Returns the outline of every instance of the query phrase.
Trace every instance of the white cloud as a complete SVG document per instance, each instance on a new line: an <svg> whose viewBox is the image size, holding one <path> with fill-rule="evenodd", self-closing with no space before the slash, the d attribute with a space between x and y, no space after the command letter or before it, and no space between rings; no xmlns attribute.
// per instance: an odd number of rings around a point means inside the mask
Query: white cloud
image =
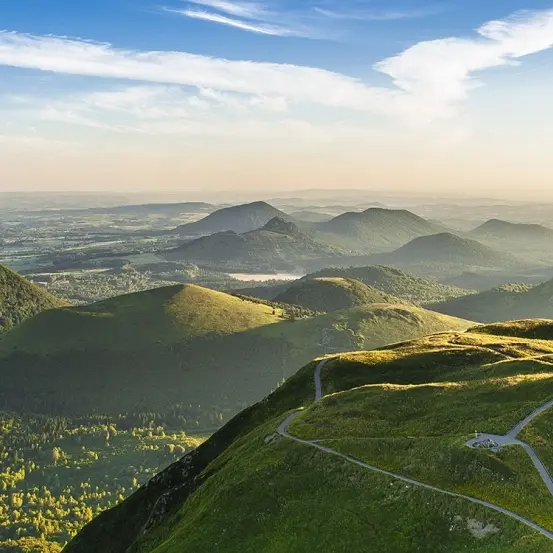
<svg viewBox="0 0 553 553"><path fill-rule="evenodd" d="M211 8L235 16L253 19L260 19L267 16L268 12L262 4L255 2L242 2L223 0L188 0L188 3Z"/></svg>
<svg viewBox="0 0 553 553"><path fill-rule="evenodd" d="M466 98L469 91L480 84L476 77L483 70L515 64L522 57L548 49L553 46L553 9L539 12L521 11L507 19L488 22L477 30L478 38L448 38L422 42L415 45L396 56L383 60L375 65L375 69L390 76L397 87L408 94L413 108L422 104L430 111L433 105L438 114L444 114L455 103Z"/></svg>
<svg viewBox="0 0 553 553"><path fill-rule="evenodd" d="M327 106L367 109L379 106L388 99L389 91L368 86L356 79L337 73L311 67L282 64L245 61L235 61L181 52L120 50L108 44L59 37L35 36L13 32L0 32L0 65L4 65L69 74L176 84L255 95L283 97L294 102L304 102Z"/></svg>
<svg viewBox="0 0 553 553"><path fill-rule="evenodd" d="M412 19L425 17L429 15L434 14L439 10L435 7L431 7L424 9L405 11L383 11L379 12L373 11L346 11L342 12L316 7L313 9L317 13L333 20L373 21L390 21L406 19Z"/></svg>
<svg viewBox="0 0 553 553"><path fill-rule="evenodd" d="M255 23L231 18L218 14L205 11L187 10L169 10L182 15L191 18L213 22L260 34L283 37L290 36L295 36L306 37L311 36L309 32L277 25L266 23Z"/></svg>

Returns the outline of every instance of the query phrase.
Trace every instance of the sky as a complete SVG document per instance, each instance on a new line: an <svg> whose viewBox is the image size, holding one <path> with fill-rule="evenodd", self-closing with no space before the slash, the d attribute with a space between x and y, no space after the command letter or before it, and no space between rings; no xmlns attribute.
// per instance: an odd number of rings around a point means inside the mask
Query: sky
<svg viewBox="0 0 553 553"><path fill-rule="evenodd" d="M311 188L335 188L440 192L553 200L553 10L553 1L493 0L98 0L89 3L63 0L2 0L0 7L0 191L159 191L214 190L281 191Z"/></svg>

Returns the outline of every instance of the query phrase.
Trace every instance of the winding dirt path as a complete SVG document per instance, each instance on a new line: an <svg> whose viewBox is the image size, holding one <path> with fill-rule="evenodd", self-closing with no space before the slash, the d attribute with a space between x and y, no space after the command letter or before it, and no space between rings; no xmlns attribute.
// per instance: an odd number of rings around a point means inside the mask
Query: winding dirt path
<svg viewBox="0 0 553 553"><path fill-rule="evenodd" d="M535 530L547 538L553 541L553 533L530 520L514 512L487 501L449 491L432 486L407 477L384 470L355 458L344 454L322 445L317 442L296 437L288 432L289 425L301 414L303 410L298 410L287 417L278 427L278 433L282 436L295 442L315 448L329 455L334 456L361 467L406 483L421 488L452 497L459 498L495 511L507 516ZM315 402L320 401L322 397L321 373L328 359L325 359L317 364L314 373ZM546 410L542 407L521 422L528 421L526 425L542 412ZM519 427L520 423L513 428L512 433ZM522 430L523 426L518 432Z"/></svg>

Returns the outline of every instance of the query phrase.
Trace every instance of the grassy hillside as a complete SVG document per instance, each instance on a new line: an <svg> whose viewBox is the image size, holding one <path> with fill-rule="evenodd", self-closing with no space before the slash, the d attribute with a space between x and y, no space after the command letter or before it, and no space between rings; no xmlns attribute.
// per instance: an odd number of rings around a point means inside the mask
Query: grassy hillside
<svg viewBox="0 0 553 553"><path fill-rule="evenodd" d="M334 277L341 278L352 278L360 281L383 292L405 300L421 304L427 304L467 295L471 291L462 288L442 284L433 279L421 277L389 266L371 266L367 267L353 267L341 268L337 267L327 268L309 275L304 278Z"/></svg>
<svg viewBox="0 0 553 553"><path fill-rule="evenodd" d="M480 499L509 510L553 531L553 499L524 450L516 445L496 451L468 448L465 443L478 432L504 433L553 396L553 334L550 321L525 321L477 328L465 333L443 333L373 351L338 355L330 359L322 370L323 401L314 402L313 378L315 363L308 365L264 401L244 411L199 448L151 481L118 507L98 517L65 549L66 553L182 553L217 549L223 553L332 551L339 552L375 550L384 553L445 553L467 551L482 553L544 553L552 550L551 540L511 517L444 491ZM536 418L523 433L553 471L549 412ZM287 429L290 434L314 443L298 443L277 433L278 426L297 409L303 409ZM384 474L336 456L332 450L389 472ZM392 476L399 475L436 488L427 490Z"/></svg>
<svg viewBox="0 0 553 553"><path fill-rule="evenodd" d="M231 269L250 268L259 271L282 270L289 271L300 270L308 263L318 262L319 266L340 258L345 252L317 241L299 229L295 224L278 217L270 220L264 227L241 234L234 232L223 232L200 238L163 254L167 260L183 260Z"/></svg>
<svg viewBox="0 0 553 553"><path fill-rule="evenodd" d="M417 237L443 232L444 228L430 222L406 210L393 210L378 208L371 208L359 213L351 212L345 213L330 220L314 226L314 228L324 236L327 241L366 253L371 253L381 251L388 251L401 246Z"/></svg>
<svg viewBox="0 0 553 553"><path fill-rule="evenodd" d="M430 331L468 327L467 322L413 308L382 304L303 319L303 314L295 309L255 302L191 285L159 289L115 298L85 307L49 311L25 322L0 339L0 372L5 376L0 394L0 409L25 410L50 414L78 415L152 412L181 417L186 430L194 429L196 424L212 426L213 413L223 414L225 419L262 397L314 356L330 351L345 351L362 347L378 347L394 340L419 336Z"/></svg>
<svg viewBox="0 0 553 553"><path fill-rule="evenodd" d="M378 303L396 303L395 299L357 280L349 278L340 278L322 277L311 279L303 279L291 285L287 290L276 297L274 301L290 304L297 305L320 312L331 312L365 304Z"/></svg>
<svg viewBox="0 0 553 553"><path fill-rule="evenodd" d="M503 321L524 318L553 318L553 280L534 287L530 287L524 284L512 285L504 285L489 291L432 305L431 308L443 313L461 317L466 317L470 316L470 320L474 320L482 322Z"/></svg>
<svg viewBox="0 0 553 553"><path fill-rule="evenodd" d="M66 303L60 300L38 286L28 281L6 267L0 265L0 332L7 330L40 312L66 305Z"/></svg>
<svg viewBox="0 0 553 553"><path fill-rule="evenodd" d="M43 313L22 325L16 332L8 333L0 343L0 357L10 355L15 351L41 355L73 350L98 351L131 351L135 348L160 346L169 347L211 334L220 335L237 333L268 324L278 322L280 313L276 314L267 306L243 301L230 295L194 285L176 285L116 297L87 306L60 309Z"/></svg>
<svg viewBox="0 0 553 553"><path fill-rule="evenodd" d="M260 201L252 203L224 208L216 211L199 221L179 226L176 230L179 234L186 235L207 235L221 232L232 231L238 233L244 233L262 227L275 217L288 218L286 214L265 202Z"/></svg>

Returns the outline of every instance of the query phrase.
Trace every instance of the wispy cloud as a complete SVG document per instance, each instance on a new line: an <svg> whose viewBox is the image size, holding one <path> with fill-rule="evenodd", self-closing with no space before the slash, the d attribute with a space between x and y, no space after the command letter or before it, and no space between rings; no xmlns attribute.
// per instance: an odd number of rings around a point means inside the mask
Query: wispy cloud
<svg viewBox="0 0 553 553"><path fill-rule="evenodd" d="M135 51L118 49L109 44L49 36L35 36L13 32L0 32L0 65L4 65L67 74L174 84L263 96L283 97L290 101L313 103L320 105L365 109L384 100L382 90L371 87L351 77L317 68L304 66L246 61L235 61L181 52L151 51Z"/></svg>
<svg viewBox="0 0 553 553"><path fill-rule="evenodd" d="M249 22L242 20L230 18L226 16L210 12L204 11L188 10L170 10L185 16L191 18L213 22L260 34L285 37L288 36L309 37L314 35L306 30L297 29L266 23L259 23Z"/></svg>
<svg viewBox="0 0 553 553"><path fill-rule="evenodd" d="M391 11L392 10L380 11L354 10L352 11L336 11L318 7L313 8L315 12L323 16L332 20L355 21L390 21L408 19L416 19L426 17L438 13L442 9L437 6L431 6L429 7L411 10Z"/></svg>
<svg viewBox="0 0 553 553"><path fill-rule="evenodd" d="M252 19L261 19L268 16L268 12L264 6L257 2L243 2L223 0L188 0L188 4L192 4L205 7L211 8L230 15Z"/></svg>
<svg viewBox="0 0 553 553"><path fill-rule="evenodd" d="M313 25L312 17L308 17L309 11L302 9L296 9L292 11L283 9L278 10L276 4L270 9L267 5L257 2L218 0L186 0L187 8L174 8L166 7L165 10L185 17L202 20L233 27L241 30L260 34L283 37L299 37L317 39L324 38L328 35L324 30Z"/></svg>

